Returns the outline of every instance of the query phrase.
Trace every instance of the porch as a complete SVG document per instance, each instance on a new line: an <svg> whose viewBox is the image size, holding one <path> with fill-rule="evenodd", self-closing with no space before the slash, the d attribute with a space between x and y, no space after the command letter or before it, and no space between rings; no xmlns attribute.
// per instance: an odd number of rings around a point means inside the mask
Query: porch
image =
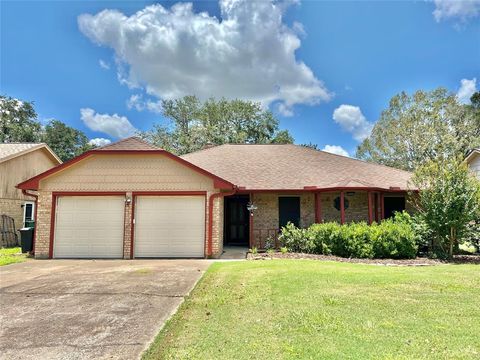
<svg viewBox="0 0 480 360"><path fill-rule="evenodd" d="M409 210L406 200L407 192L393 191L383 191L359 189L347 189L343 190L324 190L289 192L253 192L233 195L225 198L224 207L224 246L236 245L261 248L265 248L266 241L272 246L279 248L278 236L281 228L290 222L299 227L308 227L314 223L331 222L345 223L365 221L370 224L392 216L395 211ZM250 211L247 209L248 205L252 205Z"/></svg>

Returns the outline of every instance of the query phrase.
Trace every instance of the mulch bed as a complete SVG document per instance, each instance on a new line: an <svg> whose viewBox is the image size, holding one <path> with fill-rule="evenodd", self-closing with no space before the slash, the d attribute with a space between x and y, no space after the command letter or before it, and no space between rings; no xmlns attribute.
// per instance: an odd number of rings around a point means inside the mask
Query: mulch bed
<svg viewBox="0 0 480 360"><path fill-rule="evenodd" d="M349 258L345 258L334 256L298 253L281 253L277 252L272 254L264 253L259 253L255 254L249 253L247 255L247 260L260 260L283 259L308 259L326 261L332 261L354 263L358 263L388 266L428 266L446 264L475 264L480 265L480 255L455 255L452 261L425 258L419 257L415 259L371 259Z"/></svg>

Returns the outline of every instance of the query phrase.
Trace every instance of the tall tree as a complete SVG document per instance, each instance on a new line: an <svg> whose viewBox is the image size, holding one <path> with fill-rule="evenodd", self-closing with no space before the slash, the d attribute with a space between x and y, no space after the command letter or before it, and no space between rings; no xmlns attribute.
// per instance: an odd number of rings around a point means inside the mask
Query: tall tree
<svg viewBox="0 0 480 360"><path fill-rule="evenodd" d="M37 116L32 103L23 101L7 96L0 96L0 143L23 142L35 142L39 141L41 128L40 123L36 121Z"/></svg>
<svg viewBox="0 0 480 360"><path fill-rule="evenodd" d="M42 141L48 144L53 151L59 156L62 161L68 160L84 152L93 148L93 146L89 144L87 136L81 131L73 128L57 120L51 120L45 127L42 137Z"/></svg>
<svg viewBox="0 0 480 360"><path fill-rule="evenodd" d="M463 105L458 103L455 95L442 88L439 88L430 92L418 91L411 96L403 92L393 97L390 102L389 108L382 112L381 117L375 125L370 136L359 145L356 154L358 158L412 171L419 166L431 160L445 159L450 157L463 156L467 150L480 145L480 114L474 105Z"/></svg>
<svg viewBox="0 0 480 360"><path fill-rule="evenodd" d="M143 137L158 146L178 154L183 154L203 148L207 144L218 145L228 143L293 143L293 138L287 130L280 130L278 121L271 112L262 108L261 104L252 101L220 99L216 100L212 98L202 103L194 96L187 96L180 99L163 101L163 115L170 120L169 126L156 125L152 130L139 134Z"/></svg>
<svg viewBox="0 0 480 360"><path fill-rule="evenodd" d="M469 171L462 158L451 158L438 161L431 161L417 169L413 178L413 182L422 191L411 197L417 211L416 215L420 221L426 225L431 242L433 250L440 254L446 254L451 257L456 246L463 241L469 239L477 229L472 225L480 219L480 182Z"/></svg>

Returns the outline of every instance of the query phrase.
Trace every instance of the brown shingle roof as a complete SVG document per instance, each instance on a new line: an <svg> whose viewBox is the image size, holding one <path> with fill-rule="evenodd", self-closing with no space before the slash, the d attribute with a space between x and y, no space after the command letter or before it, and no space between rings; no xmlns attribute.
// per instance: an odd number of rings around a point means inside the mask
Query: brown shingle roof
<svg viewBox="0 0 480 360"><path fill-rule="evenodd" d="M408 183L412 174L402 170L329 153L297 145L237 145L227 144L183 155L182 158L239 186L252 190L297 190L306 187L329 188L380 188L384 189L397 188L404 190L408 189Z"/></svg>
<svg viewBox="0 0 480 360"><path fill-rule="evenodd" d="M141 151L150 150L162 150L159 148L154 146L138 137L133 136L133 137L126 138L118 141L96 149L97 150L143 150Z"/></svg>

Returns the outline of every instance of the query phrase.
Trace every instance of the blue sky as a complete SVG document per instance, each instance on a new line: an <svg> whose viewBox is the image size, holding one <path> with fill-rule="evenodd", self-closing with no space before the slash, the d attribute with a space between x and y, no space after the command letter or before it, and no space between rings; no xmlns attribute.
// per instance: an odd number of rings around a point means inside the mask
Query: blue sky
<svg viewBox="0 0 480 360"><path fill-rule="evenodd" d="M479 87L480 75L480 3L476 0L460 3L447 0L428 1L340 2L315 1L270 3L264 2L236 3L226 0L222 3L213 1L179 5L174 2L137 2L9 1L1 3L0 93L33 102L41 120L58 119L85 132L91 138L117 139L164 121L159 112L158 100L194 93L202 98L213 96L248 98L260 101L277 115L283 128L289 129L298 143L317 143L321 149L328 145L342 148L328 148L341 153L342 149L353 155L357 145L368 133L391 97L403 90L408 91L446 87L466 101L466 96Z"/></svg>

